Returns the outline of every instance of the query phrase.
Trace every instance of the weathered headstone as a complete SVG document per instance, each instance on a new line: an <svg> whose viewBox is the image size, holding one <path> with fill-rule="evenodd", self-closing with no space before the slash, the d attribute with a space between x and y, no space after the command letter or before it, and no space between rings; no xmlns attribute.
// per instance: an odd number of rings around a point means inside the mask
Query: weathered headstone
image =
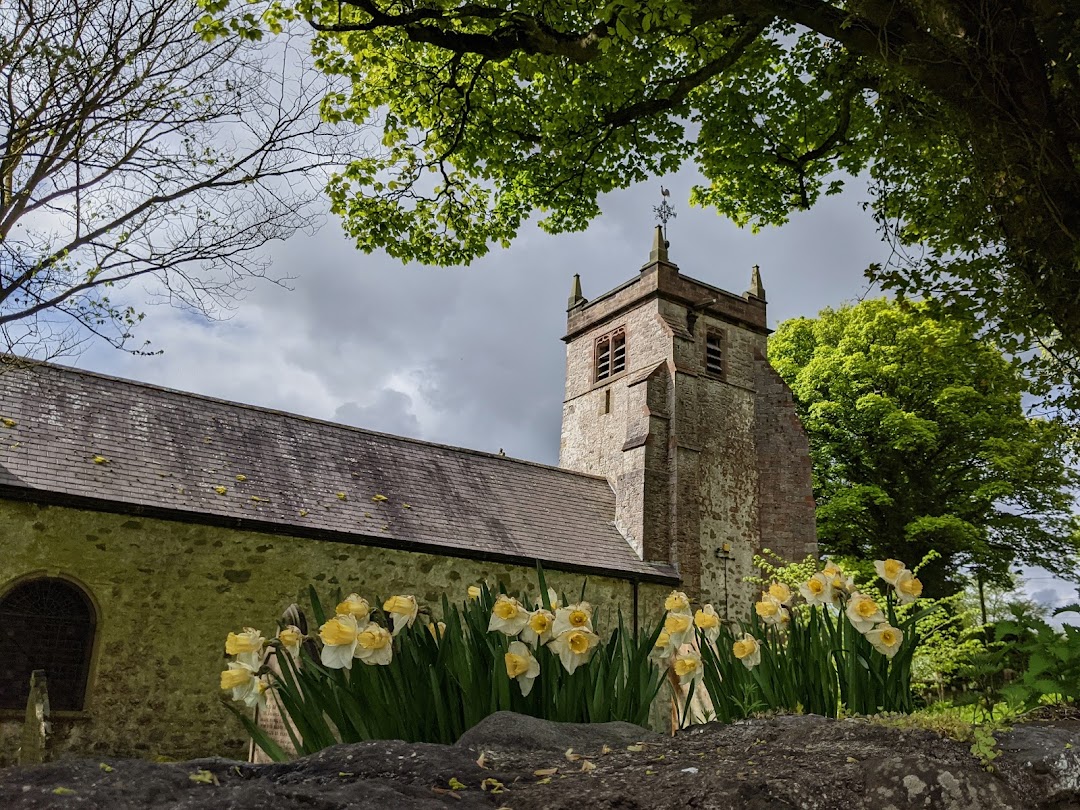
<svg viewBox="0 0 1080 810"><path fill-rule="evenodd" d="M50 714L46 674L44 670L33 670L31 677L31 686L27 704L26 713L18 759L20 765L44 763L47 758L47 744L50 731L49 718Z"/></svg>

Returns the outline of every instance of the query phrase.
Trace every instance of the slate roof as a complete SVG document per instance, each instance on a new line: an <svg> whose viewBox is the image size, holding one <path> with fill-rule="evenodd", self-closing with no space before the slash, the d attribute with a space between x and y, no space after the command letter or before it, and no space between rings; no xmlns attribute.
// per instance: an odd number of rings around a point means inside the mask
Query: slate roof
<svg viewBox="0 0 1080 810"><path fill-rule="evenodd" d="M0 479L2 496L310 537L530 565L538 559L548 567L660 581L678 580L671 568L642 562L614 526L615 498L605 479L519 460L368 431L268 409L224 401L51 364L13 366L0 363Z"/></svg>

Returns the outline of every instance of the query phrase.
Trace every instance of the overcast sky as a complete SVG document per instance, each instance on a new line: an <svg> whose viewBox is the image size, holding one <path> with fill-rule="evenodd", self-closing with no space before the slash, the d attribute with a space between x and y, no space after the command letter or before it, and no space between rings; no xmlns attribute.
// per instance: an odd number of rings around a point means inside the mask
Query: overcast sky
<svg viewBox="0 0 1080 810"><path fill-rule="evenodd" d="M755 234L685 202L696 174L690 170L606 196L602 216L583 233L550 237L530 223L509 250L496 250L470 267L444 268L404 265L383 255L356 252L332 216L314 237L298 236L272 248L275 274L293 277L289 291L266 283L253 288L228 320L213 322L164 306L150 307L136 337L165 350L159 357L136 357L97 345L70 363L96 371L397 434L556 464L563 390L565 309L573 273L581 273L584 296L592 298L634 276L648 257L661 181L671 189L678 217L669 224L670 257L685 274L739 294L748 287L752 265L759 264L767 294L770 325L881 292L869 290L863 272L870 262L885 263L889 252L861 204L868 194L858 182L785 225ZM1033 570L1025 584L1027 591L1050 605L1075 599L1075 589Z"/></svg>

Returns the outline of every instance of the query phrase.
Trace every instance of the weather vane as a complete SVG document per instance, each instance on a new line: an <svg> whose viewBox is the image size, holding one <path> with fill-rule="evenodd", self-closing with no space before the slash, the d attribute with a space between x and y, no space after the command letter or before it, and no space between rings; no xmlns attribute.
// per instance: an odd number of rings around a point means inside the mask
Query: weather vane
<svg viewBox="0 0 1080 810"><path fill-rule="evenodd" d="M667 225L670 220L676 218L677 214L674 208L669 201L670 191L661 184L661 189L662 201L660 205L653 207L654 214L663 227L664 239L667 240Z"/></svg>

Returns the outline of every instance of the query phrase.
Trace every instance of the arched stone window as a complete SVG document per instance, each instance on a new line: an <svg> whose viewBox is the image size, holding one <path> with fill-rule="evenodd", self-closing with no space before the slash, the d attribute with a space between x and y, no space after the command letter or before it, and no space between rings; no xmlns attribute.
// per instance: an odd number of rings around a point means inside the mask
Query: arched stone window
<svg viewBox="0 0 1080 810"><path fill-rule="evenodd" d="M54 711L77 711L83 708L95 632L96 616L91 600L78 586L66 580L54 578L38 578L20 583L0 598L0 709L24 709L28 698L31 673L40 669L46 672L50 709Z"/></svg>

